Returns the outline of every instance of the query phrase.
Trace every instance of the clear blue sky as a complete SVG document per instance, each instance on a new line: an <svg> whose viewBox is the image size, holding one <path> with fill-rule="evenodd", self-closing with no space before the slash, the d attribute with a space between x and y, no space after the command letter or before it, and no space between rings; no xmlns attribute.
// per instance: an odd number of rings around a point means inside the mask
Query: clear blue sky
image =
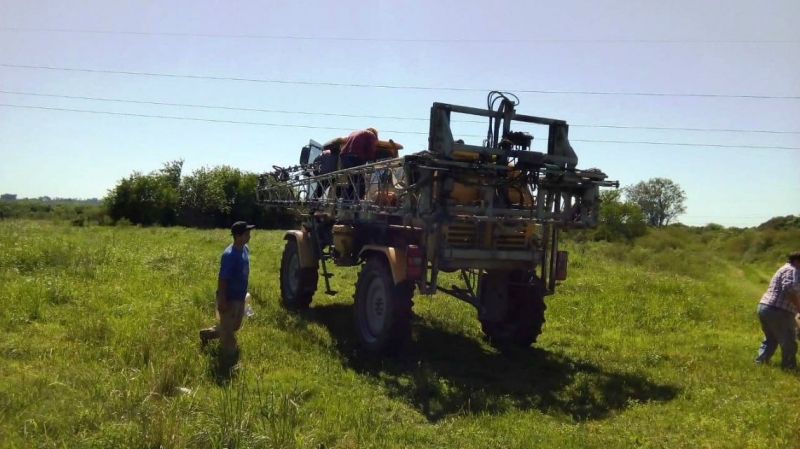
<svg viewBox="0 0 800 449"><path fill-rule="evenodd" d="M800 96L800 1L699 1L436 1L374 2L270 1L263 2L181 1L0 1L0 64L334 83L476 88L480 91L382 89L171 78L0 67L1 91L294 111L427 118L432 101L484 107L489 89L519 90L692 93L734 95ZM413 152L425 148L427 122L217 110L30 96L0 93L0 104L341 128L325 130L91 114L0 106L0 192L22 196L101 197L120 179L136 170L148 172L173 159L185 158L185 173L202 166L228 165L256 172L296 162L300 148L312 138L320 142L360 127L375 126L383 139L393 138ZM755 225L775 215L800 214L800 151L768 147L800 147L800 134L781 134L589 128L576 125L600 125L800 131L800 99L788 99L532 94L520 94L520 112L568 120L571 139L673 142L765 146L761 149L573 142L583 168L598 167L625 185L658 176L671 178L686 190L688 211L679 221L689 224ZM321 39L166 36L157 33L284 36ZM46 29L156 33L152 34L108 34L41 31ZM483 124L459 127L465 134L485 134ZM365 39L356 41L323 39L332 37Z"/></svg>

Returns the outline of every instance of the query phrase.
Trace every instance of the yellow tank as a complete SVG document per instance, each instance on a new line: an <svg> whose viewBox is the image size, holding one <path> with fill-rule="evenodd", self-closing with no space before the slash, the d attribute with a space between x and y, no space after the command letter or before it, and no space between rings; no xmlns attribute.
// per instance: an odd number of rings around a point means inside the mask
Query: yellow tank
<svg viewBox="0 0 800 449"><path fill-rule="evenodd" d="M468 204L480 200L480 193L479 189L475 187L467 186L461 183L455 183L451 192L450 196L456 200L457 204L463 205L464 204Z"/></svg>
<svg viewBox="0 0 800 449"><path fill-rule="evenodd" d="M397 158L399 150L403 149L403 145L400 144L391 140L387 141L382 140L378 140L376 147L376 159L393 158Z"/></svg>
<svg viewBox="0 0 800 449"><path fill-rule="evenodd" d="M333 225L333 237L335 250L343 255L348 255L352 254L354 245L353 240L353 230L352 226L344 225Z"/></svg>
<svg viewBox="0 0 800 449"><path fill-rule="evenodd" d="M532 195L526 185L522 184L521 189L513 188L508 188L508 196L510 201L515 204L522 204L527 207L531 207L533 204L533 199ZM509 172L509 177L513 179L517 178L522 174L517 170L513 170ZM513 164L509 164L509 167L513 167Z"/></svg>

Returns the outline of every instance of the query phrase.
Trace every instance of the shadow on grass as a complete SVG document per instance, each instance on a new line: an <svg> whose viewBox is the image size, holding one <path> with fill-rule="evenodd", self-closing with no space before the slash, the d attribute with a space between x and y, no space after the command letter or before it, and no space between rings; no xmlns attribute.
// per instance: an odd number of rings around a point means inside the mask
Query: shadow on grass
<svg viewBox="0 0 800 449"><path fill-rule="evenodd" d="M301 314L305 319L322 324L329 330L346 365L359 373L381 380L394 397L401 398L414 406L432 423L453 415L485 413L496 414L512 410L538 410L544 413L569 416L573 420L603 419L612 412L636 403L672 400L679 390L672 386L655 384L638 375L610 372L590 362L572 360L567 356L535 348L502 354L487 349L474 339L445 330L435 322L415 317L413 342L400 355L381 359L364 352L357 346L353 326L351 306L337 304L312 307Z"/></svg>

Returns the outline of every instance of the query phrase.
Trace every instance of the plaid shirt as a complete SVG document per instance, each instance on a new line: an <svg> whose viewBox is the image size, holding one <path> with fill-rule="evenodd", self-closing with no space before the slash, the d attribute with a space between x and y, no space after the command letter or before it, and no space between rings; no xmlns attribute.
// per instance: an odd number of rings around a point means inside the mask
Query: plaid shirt
<svg viewBox="0 0 800 449"><path fill-rule="evenodd" d="M761 298L760 303L786 310L793 313L798 312L795 306L787 296L786 293L790 291L800 292L800 271L789 263L785 263L774 275L765 294Z"/></svg>

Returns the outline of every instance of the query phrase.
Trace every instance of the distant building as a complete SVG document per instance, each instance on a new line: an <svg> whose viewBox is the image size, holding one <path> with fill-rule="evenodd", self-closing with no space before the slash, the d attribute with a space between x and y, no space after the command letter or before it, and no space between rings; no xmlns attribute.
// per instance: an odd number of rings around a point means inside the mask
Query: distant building
<svg viewBox="0 0 800 449"><path fill-rule="evenodd" d="M15 201L17 198L17 194L3 194L1 195L0 196L0 200L7 201Z"/></svg>

